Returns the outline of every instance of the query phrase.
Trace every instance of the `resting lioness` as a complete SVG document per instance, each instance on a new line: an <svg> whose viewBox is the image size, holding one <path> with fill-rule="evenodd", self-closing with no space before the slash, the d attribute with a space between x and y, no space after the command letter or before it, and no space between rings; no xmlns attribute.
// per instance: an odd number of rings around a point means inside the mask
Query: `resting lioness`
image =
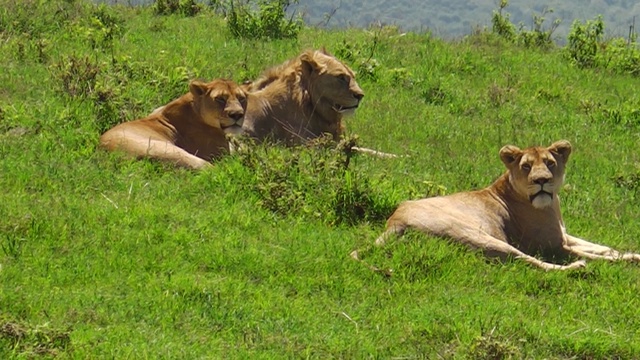
<svg viewBox="0 0 640 360"><path fill-rule="evenodd" d="M222 79L217 79L207 83L194 80L189 85L190 92L164 106L157 109L145 118L119 124L102 135L100 139L100 146L108 150L121 150L138 158L150 158L172 163L181 166L196 169L211 166L211 160L229 152L229 145L225 134L239 134L242 130L242 126L247 103L245 92L234 82Z"/></svg>
<svg viewBox="0 0 640 360"><path fill-rule="evenodd" d="M406 228L414 228L431 235L447 238L481 250L488 256L501 258L514 257L547 270L563 270L585 266L584 261L576 261L564 266L540 260L531 255L542 255L548 258L566 258L574 255L590 259L621 260L640 261L640 254L621 253L608 247L592 243L567 234L561 217L559 201L557 194L563 183L566 163L571 152L571 145L567 140L561 140L548 147L531 147L523 150L511 145L503 147L500 151L500 156L507 169L506 173L489 187L478 191L458 193L446 196L403 202L387 222L387 229L374 243L381 247L392 234L402 234ZM354 251L351 255L357 259L359 254Z"/></svg>

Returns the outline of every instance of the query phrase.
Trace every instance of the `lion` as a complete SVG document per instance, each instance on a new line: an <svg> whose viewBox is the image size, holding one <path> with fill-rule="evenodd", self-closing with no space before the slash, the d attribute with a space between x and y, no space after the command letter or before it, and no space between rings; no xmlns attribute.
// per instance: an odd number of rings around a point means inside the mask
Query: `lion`
<svg viewBox="0 0 640 360"><path fill-rule="evenodd" d="M216 79L208 83L196 80L190 81L188 93L164 106L158 108L145 118L119 124L106 132L100 137L100 146L110 151L121 150L137 158L150 158L193 169L200 169L212 166L211 161L229 152L229 144L226 134L237 135L241 133L247 105L247 95L235 82L224 79Z"/></svg>
<svg viewBox="0 0 640 360"><path fill-rule="evenodd" d="M244 133L258 142L270 141L293 145L299 145L328 133L335 141L339 141L344 133L343 117L352 115L359 106L364 96L364 92L357 83L354 72L346 65L328 53L324 48L320 50L307 50L295 58L267 70L255 81L243 84L250 94L244 125ZM396 157L392 154L388 154L369 149L355 147L354 150L377 155L381 157Z"/></svg>
<svg viewBox="0 0 640 360"><path fill-rule="evenodd" d="M510 257L519 259L546 270L563 270L579 268L587 265L583 259L566 264L558 264L537 259L534 254L549 259L568 259L576 257L592 259L640 261L640 254L622 253L605 246L592 243L567 233L561 216L558 192L563 184L566 164L573 147L567 140L560 140L547 147L530 147L522 150L512 145L504 146L500 151L500 158L508 170L486 189L412 201L402 202L388 220L386 230L375 242L375 246L383 246L391 235L402 235L407 228L413 228L430 235L449 239L483 251L486 256L503 260ZM351 255L358 260L358 252L354 251Z"/></svg>

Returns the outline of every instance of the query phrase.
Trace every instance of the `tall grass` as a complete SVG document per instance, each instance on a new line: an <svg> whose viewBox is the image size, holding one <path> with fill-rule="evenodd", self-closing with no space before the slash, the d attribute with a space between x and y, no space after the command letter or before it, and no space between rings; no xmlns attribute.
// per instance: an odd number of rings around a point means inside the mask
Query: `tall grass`
<svg viewBox="0 0 640 360"><path fill-rule="evenodd" d="M562 194L564 220L570 233L617 248L640 251L638 213L639 135L637 77L603 68L581 68L572 63L561 48L522 47L487 31L446 43L427 34L401 33L392 28L351 29L339 31L304 28L296 39L262 42L232 38L223 19L205 7L196 16L156 15L153 8L100 7L79 1L21 2L2 1L0 20L0 298L0 358L62 357L67 358L480 358L627 359L640 357L638 300L640 268L633 264L590 262L585 271L546 273L518 262L496 264L458 245L416 234L372 253L369 259L378 266L393 269L392 277L379 276L347 257L352 250L370 244L384 227L384 217L402 200L485 187L504 171L497 153L502 145L546 145L564 137L575 145ZM258 149L259 166L235 155L222 160L212 170L196 173L146 161L134 161L95 149L100 132L115 123L140 117L186 91L188 78L228 77L240 82L306 49L325 46L355 69L366 96L355 116L347 120L348 135L359 135L358 145L407 156L391 160L356 155L342 168L340 149ZM264 191L270 180L295 201L288 212L265 206L272 193ZM355 200L372 205L367 211L353 212ZM286 166L295 156L303 166Z"/></svg>

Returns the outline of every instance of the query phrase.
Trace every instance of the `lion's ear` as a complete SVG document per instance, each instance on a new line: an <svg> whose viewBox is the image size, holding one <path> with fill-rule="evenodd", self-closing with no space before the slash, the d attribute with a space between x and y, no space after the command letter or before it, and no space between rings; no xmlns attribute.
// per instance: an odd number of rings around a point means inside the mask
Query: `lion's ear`
<svg viewBox="0 0 640 360"><path fill-rule="evenodd" d="M197 80L194 80L190 82L189 87L191 93L195 96L200 96L204 95L207 91L207 84Z"/></svg>
<svg viewBox="0 0 640 360"><path fill-rule="evenodd" d="M572 150L572 147L569 141L565 140L560 140L555 142L548 147L548 149L552 154L561 156L565 163L566 163Z"/></svg>
<svg viewBox="0 0 640 360"><path fill-rule="evenodd" d="M301 55L300 60L301 60L302 70L304 75L309 75L315 71L318 72L319 65L318 64L313 57L309 52L305 52L305 53Z"/></svg>
<svg viewBox="0 0 640 360"><path fill-rule="evenodd" d="M502 147L500 151L500 157L505 166L510 167L514 162L518 161L522 154L521 149L513 145L507 145Z"/></svg>

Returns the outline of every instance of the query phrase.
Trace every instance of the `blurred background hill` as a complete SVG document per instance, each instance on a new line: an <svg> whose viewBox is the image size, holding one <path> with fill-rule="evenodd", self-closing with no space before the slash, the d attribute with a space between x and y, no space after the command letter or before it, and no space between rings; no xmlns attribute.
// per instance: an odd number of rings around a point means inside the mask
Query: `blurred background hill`
<svg viewBox="0 0 640 360"><path fill-rule="evenodd" d="M469 34L477 27L491 27L491 13L499 7L499 0L397 0L393 1L381 0L300 0L297 4L291 5L290 10L300 12L308 25L332 27L366 27L372 24L395 25L404 30L423 32L428 31L441 38L454 38ZM554 35L554 40L563 43L573 20L584 21L602 15L607 28L605 33L609 36L624 37L628 35L630 26L634 26L635 18L640 12L640 2L629 0L595 0L573 1L551 0L541 1L511 0L506 10L514 24L522 24L527 30L532 28L534 14L545 18L543 27L548 29L556 18L561 21ZM103 2L131 5L150 5L154 0L97 0Z"/></svg>

